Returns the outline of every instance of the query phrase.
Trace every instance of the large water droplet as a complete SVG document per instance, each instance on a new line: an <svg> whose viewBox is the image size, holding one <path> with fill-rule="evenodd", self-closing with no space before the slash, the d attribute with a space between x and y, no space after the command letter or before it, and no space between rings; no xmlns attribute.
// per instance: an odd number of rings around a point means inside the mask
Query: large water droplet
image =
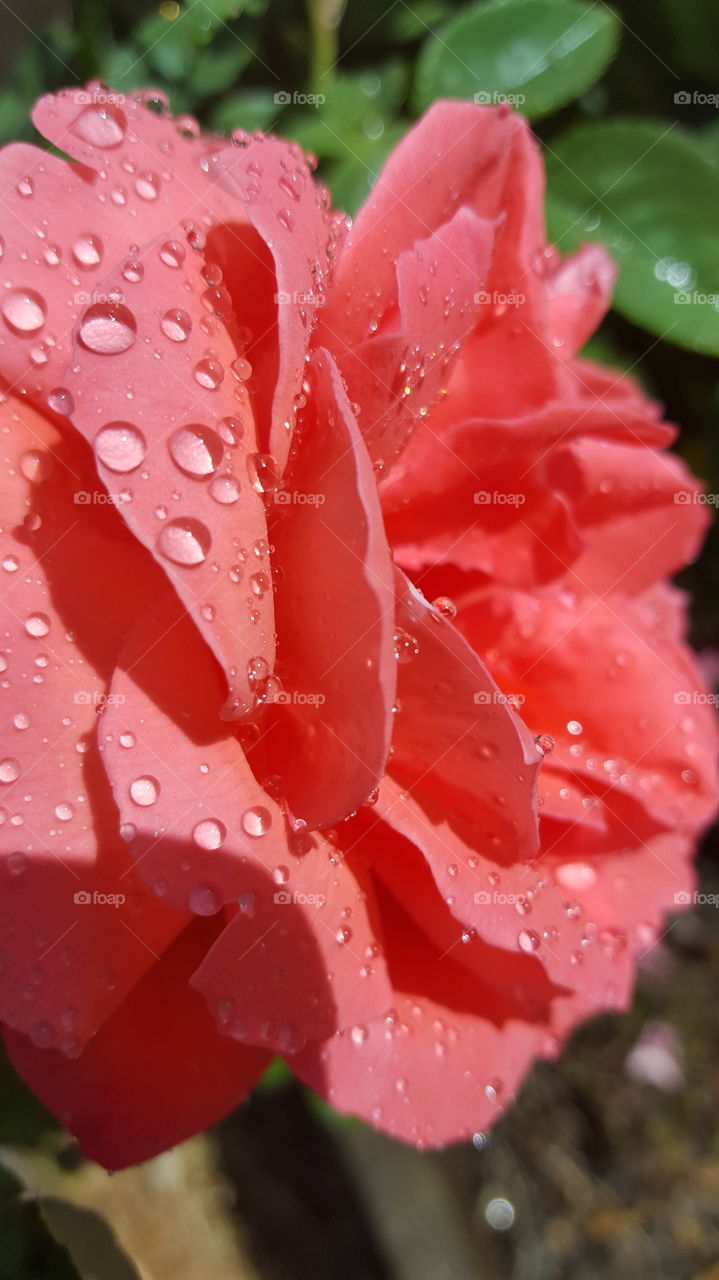
<svg viewBox="0 0 719 1280"><path fill-rule="evenodd" d="M272 493L277 487L279 482L274 458L270 454L252 453L247 455L247 467L250 480L256 492L261 494Z"/></svg>
<svg viewBox="0 0 719 1280"><path fill-rule="evenodd" d="M271 813L265 807L259 806L254 806L245 811L242 818L242 827L245 833L254 838L258 838L262 836L269 830L272 820Z"/></svg>
<svg viewBox="0 0 719 1280"><path fill-rule="evenodd" d="M228 472L214 476L209 485L210 496L219 503L225 505L230 505L237 501L240 495L240 484L236 477Z"/></svg>
<svg viewBox="0 0 719 1280"><path fill-rule="evenodd" d="M79 339L86 348L98 354L119 354L129 349L136 339L136 322L130 309L119 302L97 303L87 309L81 321L79 331Z"/></svg>
<svg viewBox="0 0 719 1280"><path fill-rule="evenodd" d="M103 254L103 246L101 241L97 236L88 233L78 238L73 245L72 254L76 263L83 268L92 268L100 264Z"/></svg>
<svg viewBox="0 0 719 1280"><path fill-rule="evenodd" d="M223 445L215 431L201 424L188 424L175 431L168 442L169 451L173 461L184 473L192 477L204 478L215 472L223 457Z"/></svg>
<svg viewBox="0 0 719 1280"><path fill-rule="evenodd" d="M181 342L187 339L192 328L192 320L186 311L179 309L174 309L166 312L160 322L161 331L171 340L175 342Z"/></svg>
<svg viewBox="0 0 719 1280"><path fill-rule="evenodd" d="M0 760L0 783L7 784L15 782L19 776L20 772L20 767L19 763L16 759L8 757Z"/></svg>
<svg viewBox="0 0 719 1280"><path fill-rule="evenodd" d="M14 332L20 334L36 333L44 324L46 317L46 306L45 301L39 293L30 289L13 289L3 297L0 309L9 328Z"/></svg>
<svg viewBox="0 0 719 1280"><path fill-rule="evenodd" d="M222 898L217 888L211 884L205 883L192 888L188 895L188 907L195 914L202 916L210 916L216 914L222 906Z"/></svg>
<svg viewBox="0 0 719 1280"><path fill-rule="evenodd" d="M174 520L163 526L160 532L157 543L160 553L176 564L187 567L203 563L211 547L211 536L207 528L199 521L190 518Z"/></svg>
<svg viewBox="0 0 719 1280"><path fill-rule="evenodd" d="M46 614L39 613L34 613L28 617L25 623L25 629L28 634L36 638L40 638L45 636L49 633L50 627L50 621Z"/></svg>
<svg viewBox="0 0 719 1280"><path fill-rule="evenodd" d="M71 126L71 131L82 140L96 147L106 149L120 145L125 138L126 120L124 113L118 107L93 104L86 107Z"/></svg>
<svg viewBox="0 0 719 1280"><path fill-rule="evenodd" d="M227 834L226 826L218 820L214 819L207 819L199 822L194 828L192 834L194 841L202 850L217 850L223 843Z"/></svg>
<svg viewBox="0 0 719 1280"><path fill-rule="evenodd" d="M94 445L95 454L99 461L110 470L117 473L127 473L139 467L144 460L147 449L145 438L139 430L128 422L115 422L106 425L100 430L95 438Z"/></svg>
<svg viewBox="0 0 719 1280"><path fill-rule="evenodd" d="M130 786L130 796L134 803L142 807L147 807L155 803L158 797L160 790L160 785L157 779L149 775L135 779Z"/></svg>

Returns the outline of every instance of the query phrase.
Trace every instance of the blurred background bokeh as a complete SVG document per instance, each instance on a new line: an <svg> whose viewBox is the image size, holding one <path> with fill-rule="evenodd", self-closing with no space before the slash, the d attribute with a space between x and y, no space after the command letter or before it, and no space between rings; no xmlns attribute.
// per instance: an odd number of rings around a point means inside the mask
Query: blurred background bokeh
<svg viewBox="0 0 719 1280"><path fill-rule="evenodd" d="M719 912L708 903L674 919L646 953L632 1012L598 1020L576 1033L558 1064L538 1066L496 1130L445 1152L419 1154L336 1115L275 1067L248 1102L215 1131L140 1169L110 1177L84 1159L4 1065L0 1080L0 1280L410 1280L719 1280ZM714 496L719 492L719 12L716 0L620 0L611 7L588 0L349 0L189 0L148 4L145 0L2 0L0 7L0 141L36 138L27 113L35 97L97 77L124 93L152 86L158 100L220 132L261 129L292 137L314 153L337 206L356 211L392 147L429 103L444 95L496 102L502 94L527 115L547 152L549 233L565 252L591 237L605 242L622 267L614 309L589 347L593 356L638 378L683 430L677 447ZM681 578L695 598L693 637L709 671L719 675L719 537L715 526L702 557ZM719 891L716 841L708 838L699 858L702 890Z"/></svg>

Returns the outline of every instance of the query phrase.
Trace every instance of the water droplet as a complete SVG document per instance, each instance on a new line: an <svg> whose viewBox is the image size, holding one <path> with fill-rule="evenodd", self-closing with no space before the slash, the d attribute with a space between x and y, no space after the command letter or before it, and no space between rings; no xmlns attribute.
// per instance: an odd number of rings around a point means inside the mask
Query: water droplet
<svg viewBox="0 0 719 1280"><path fill-rule="evenodd" d="M65 822L71 820L75 812L73 805L66 802L64 802L57 805L54 810L55 815L58 820Z"/></svg>
<svg viewBox="0 0 719 1280"><path fill-rule="evenodd" d="M141 282L144 276L144 266L141 261L134 259L128 259L125 264L122 271L123 278L132 283L137 283Z"/></svg>
<svg viewBox="0 0 719 1280"><path fill-rule="evenodd" d="M366 1026L360 1025L354 1025L350 1031L350 1037L354 1045L361 1046L367 1039L369 1034Z"/></svg>
<svg viewBox="0 0 719 1280"><path fill-rule="evenodd" d="M272 819L270 811L266 808L261 806L254 806L245 811L242 818L242 827L245 833L254 838L258 838L264 835L269 829L271 825Z"/></svg>
<svg viewBox="0 0 719 1280"><path fill-rule="evenodd" d="M134 733L129 732L124 732L119 735L119 743L122 748L129 749L134 747L136 741Z"/></svg>
<svg viewBox="0 0 719 1280"><path fill-rule="evenodd" d="M587 890L596 882L596 872L590 864L577 862L575 863L567 863L557 867L554 872L555 878L561 887L568 891L579 892Z"/></svg>
<svg viewBox="0 0 719 1280"><path fill-rule="evenodd" d="M160 785L157 779L149 775L146 775L136 779L132 782L129 789L131 798L134 803L142 807L148 807L156 802L160 791Z"/></svg>
<svg viewBox="0 0 719 1280"><path fill-rule="evenodd" d="M41 295L32 289L13 289L3 297L0 309L9 328L17 334L33 333L42 328L46 319L46 304Z"/></svg>
<svg viewBox="0 0 719 1280"><path fill-rule="evenodd" d="M150 172L146 172L138 176L134 184L136 193L143 199L149 201L155 200L159 194L160 186L159 180L155 174Z"/></svg>
<svg viewBox="0 0 719 1280"><path fill-rule="evenodd" d="M196 844L204 850L214 850L220 848L226 838L227 830L223 823L215 819L206 819L199 822L193 829L192 836Z"/></svg>
<svg viewBox="0 0 719 1280"><path fill-rule="evenodd" d="M217 888L213 884L205 883L194 887L188 893L188 907L194 914L202 916L212 916L220 910L222 905L222 898Z"/></svg>
<svg viewBox="0 0 719 1280"><path fill-rule="evenodd" d="M191 318L186 311L179 309L174 309L166 312L160 322L161 331L171 340L175 342L181 342L186 340L191 332L192 326Z"/></svg>
<svg viewBox="0 0 719 1280"><path fill-rule="evenodd" d="M74 400L70 391L62 387L56 387L48 393L48 404L51 410L61 416L66 417L71 416L74 411Z"/></svg>
<svg viewBox="0 0 719 1280"><path fill-rule="evenodd" d="M28 617L25 623L25 629L28 634L34 637L38 638L46 636L50 630L50 621L46 614L38 613L34 613Z"/></svg>
<svg viewBox="0 0 719 1280"><path fill-rule="evenodd" d="M574 736L580 735L583 731L583 727L581 723L575 720L570 720L566 726L569 733Z"/></svg>
<svg viewBox="0 0 719 1280"><path fill-rule="evenodd" d="M139 467L145 459L147 448L145 439L141 432L131 424L126 422L113 422L101 428L94 440L95 454L99 461L110 470L116 473L127 473Z"/></svg>
<svg viewBox="0 0 719 1280"><path fill-rule="evenodd" d="M47 1021L38 1021L31 1026L29 1034L32 1042L36 1047L43 1048L49 1047L55 1042L56 1036L56 1032L52 1025Z"/></svg>
<svg viewBox="0 0 719 1280"><path fill-rule="evenodd" d="M133 313L121 303L109 302L96 304L88 308L81 320L78 337L86 348L98 354L119 354L129 349L136 339L136 324Z"/></svg>
<svg viewBox="0 0 719 1280"><path fill-rule="evenodd" d="M15 782L20 774L20 767L19 763L16 759L8 757L0 760L0 783L7 784Z"/></svg>
<svg viewBox="0 0 719 1280"><path fill-rule="evenodd" d="M125 138L126 120L125 115L119 108L112 106L102 106L94 104L84 108L71 127L71 131L82 140L98 148L107 149L120 145Z"/></svg>
<svg viewBox="0 0 719 1280"><path fill-rule="evenodd" d="M554 748L555 742L552 736L548 734L539 734L534 739L535 746L541 755L545 756L550 753Z"/></svg>
<svg viewBox="0 0 719 1280"><path fill-rule="evenodd" d="M224 452L222 443L214 430L200 424L188 424L175 431L168 442L169 451L175 465L187 475L202 478L213 474L221 462Z"/></svg>
<svg viewBox="0 0 719 1280"><path fill-rule="evenodd" d="M439 596L433 602L433 606L444 618L453 619L457 614L457 607L453 601L447 596Z"/></svg>
<svg viewBox="0 0 719 1280"><path fill-rule="evenodd" d="M211 497L220 504L230 505L237 501L240 495L240 484L237 478L230 473L224 473L215 476L211 481L208 490Z"/></svg>
<svg viewBox="0 0 719 1280"><path fill-rule="evenodd" d="M99 237L88 233L78 238L73 245L72 252L73 257L78 265L87 269L92 268L100 264L103 254L103 246Z"/></svg>
<svg viewBox="0 0 719 1280"><path fill-rule="evenodd" d="M179 268L185 260L186 252L183 245L176 241L167 241L161 246L160 253L161 261L166 265L173 268Z"/></svg>
<svg viewBox="0 0 719 1280"><path fill-rule="evenodd" d="M216 360L209 358L205 358L196 365L193 372L196 381L205 389L214 390L218 388L224 379L224 370L222 365Z"/></svg>
<svg viewBox="0 0 719 1280"><path fill-rule="evenodd" d="M199 521L188 518L174 520L163 526L158 538L158 549L162 555L176 564L187 567L198 565L204 562L211 547L211 536L207 528Z"/></svg>
<svg viewBox="0 0 719 1280"><path fill-rule="evenodd" d="M339 945L345 945L350 942L352 935L352 930L347 926L341 926L336 930L335 937Z"/></svg>
<svg viewBox="0 0 719 1280"><path fill-rule="evenodd" d="M29 175L19 180L17 187L18 194L24 198L30 198L34 193L34 184Z"/></svg>
<svg viewBox="0 0 719 1280"><path fill-rule="evenodd" d="M538 934L530 930L523 930L518 935L517 941L520 949L526 953L532 953L538 950L541 944Z"/></svg>
<svg viewBox="0 0 719 1280"><path fill-rule="evenodd" d="M257 493L262 494L272 493L278 486L278 478L275 460L270 454L252 453L247 455L247 467L250 480L253 487Z"/></svg>

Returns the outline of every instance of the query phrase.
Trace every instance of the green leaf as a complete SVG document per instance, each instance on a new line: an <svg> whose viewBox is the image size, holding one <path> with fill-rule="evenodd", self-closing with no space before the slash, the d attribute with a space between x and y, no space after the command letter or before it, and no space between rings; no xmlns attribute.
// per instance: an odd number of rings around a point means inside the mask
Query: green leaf
<svg viewBox="0 0 719 1280"><path fill-rule="evenodd" d="M235 40L224 48L210 48L197 54L190 77L189 84L190 91L199 97L206 97L225 92L233 86L254 55L249 45Z"/></svg>
<svg viewBox="0 0 719 1280"><path fill-rule="evenodd" d="M223 133L230 133L237 128L250 132L258 129L267 130L274 128L280 108L274 101L273 93L267 88L250 89L240 93L224 97L210 116L210 125L213 129Z"/></svg>
<svg viewBox="0 0 719 1280"><path fill-rule="evenodd" d="M547 157L549 234L565 253L588 239L602 241L621 266L613 305L627 318L671 342L702 353L719 354L719 243L715 226L719 207L719 167L708 160L693 137L664 123L627 120L598 125L583 125L566 134Z"/></svg>
<svg viewBox="0 0 719 1280"><path fill-rule="evenodd" d="M486 3L475 3L427 38L418 60L414 100L418 110L423 110L439 97L470 98L483 102L501 101L504 96L530 118L542 117L573 100L599 78L613 57L619 34L619 24L613 12L601 3L587 4L574 0L491 0Z"/></svg>

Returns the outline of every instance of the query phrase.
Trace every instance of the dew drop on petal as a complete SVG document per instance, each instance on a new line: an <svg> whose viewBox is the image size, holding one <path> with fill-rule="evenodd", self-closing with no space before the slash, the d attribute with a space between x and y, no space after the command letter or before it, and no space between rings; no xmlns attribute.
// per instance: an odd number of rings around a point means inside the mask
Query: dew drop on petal
<svg viewBox="0 0 719 1280"><path fill-rule="evenodd" d="M98 354L114 355L124 352L132 346L136 337L136 323L133 315L129 308L120 303L108 302L93 305L88 308L81 321L78 334L80 340L86 348Z"/></svg>
<svg viewBox="0 0 719 1280"><path fill-rule="evenodd" d="M20 767L19 763L16 759L9 757L0 760L0 783L7 784L15 782L20 774Z"/></svg>
<svg viewBox="0 0 719 1280"><path fill-rule="evenodd" d="M209 494L215 501L223 505L230 505L237 501L240 495L240 484L236 477L228 472L214 476L209 485Z"/></svg>
<svg viewBox="0 0 719 1280"><path fill-rule="evenodd" d="M30 289L13 289L5 295L0 306L3 316L9 328L14 332L20 334L36 333L45 323L47 311L45 301L39 293Z"/></svg>
<svg viewBox="0 0 719 1280"><path fill-rule="evenodd" d="M38 613L34 613L29 616L25 623L25 629L28 634L36 638L40 638L46 636L50 630L50 621L46 614Z"/></svg>
<svg viewBox="0 0 719 1280"><path fill-rule="evenodd" d="M269 810L261 806L254 806L245 811L242 818L242 827L245 833L250 836L256 838L263 836L270 828L272 820Z"/></svg>
<svg viewBox="0 0 719 1280"><path fill-rule="evenodd" d="M171 309L164 314L160 322L161 331L172 341L181 342L187 340L192 328L192 322L188 313L180 309Z"/></svg>
<svg viewBox="0 0 719 1280"><path fill-rule="evenodd" d="M206 526L196 520L187 518L170 521L163 526L158 537L157 546L161 554L174 563L186 567L198 565L204 562L211 547L211 536Z"/></svg>
<svg viewBox="0 0 719 1280"><path fill-rule="evenodd" d="M160 793L160 786L157 779L149 775L145 775L134 780L130 785L130 796L134 803L142 807L147 807L155 803Z"/></svg>
<svg viewBox="0 0 719 1280"><path fill-rule="evenodd" d="M223 457L223 445L215 431L201 424L188 424L175 431L169 439L168 447L172 460L179 469L189 476L203 478L211 475L215 472Z"/></svg>
<svg viewBox="0 0 719 1280"><path fill-rule="evenodd" d="M192 834L193 839L200 848L206 850L214 850L220 848L226 838L227 830L223 823L215 819L206 819L199 822L194 828Z"/></svg>
<svg viewBox="0 0 719 1280"><path fill-rule="evenodd" d="M99 462L115 473L127 473L139 467L145 459L147 447L143 434L131 424L126 422L113 422L101 428L94 440L94 450Z"/></svg>
<svg viewBox="0 0 719 1280"><path fill-rule="evenodd" d="M68 389L61 387L56 387L48 393L48 404L51 410L61 416L66 417L71 416L74 411L75 406L73 397Z"/></svg>
<svg viewBox="0 0 719 1280"><path fill-rule="evenodd" d="M222 903L221 895L216 887L208 883L204 883L193 887L188 894L188 907L194 914L202 916L213 916L221 909Z"/></svg>
<svg viewBox="0 0 719 1280"><path fill-rule="evenodd" d="M86 107L73 123L71 130L77 137L93 146L103 149L109 149L119 145L125 140L126 120L124 113L118 107L94 104Z"/></svg>
<svg viewBox="0 0 719 1280"><path fill-rule="evenodd" d="M528 930L524 930L519 933L517 940L520 950L526 953L532 953L538 950L541 944L540 938L534 931Z"/></svg>
<svg viewBox="0 0 719 1280"><path fill-rule="evenodd" d="M72 255L77 265L83 268L92 268L100 264L103 254L103 246L101 240L95 235L89 233L79 237L73 244Z"/></svg>
<svg viewBox="0 0 719 1280"><path fill-rule="evenodd" d="M183 245L176 241L167 241L160 247L160 259L166 265L173 268L179 268L185 260L186 252Z"/></svg>

